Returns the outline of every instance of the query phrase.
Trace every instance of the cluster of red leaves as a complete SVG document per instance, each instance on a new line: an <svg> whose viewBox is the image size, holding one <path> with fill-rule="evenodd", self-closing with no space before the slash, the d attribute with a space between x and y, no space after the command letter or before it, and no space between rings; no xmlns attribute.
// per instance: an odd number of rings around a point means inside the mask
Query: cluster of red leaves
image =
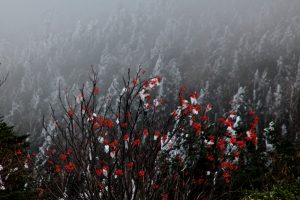
<svg viewBox="0 0 300 200"><path fill-rule="evenodd" d="M17 149L15 153L17 155L22 155L22 151L23 150Z"/></svg>
<svg viewBox="0 0 300 200"><path fill-rule="evenodd" d="M93 125L93 129L100 129L104 127L109 128L113 128L114 125L112 120L110 119L105 119L105 117L101 116L97 117L99 116L90 115L92 116L90 116L91 122Z"/></svg>
<svg viewBox="0 0 300 200"><path fill-rule="evenodd" d="M76 167L75 163L72 161L73 159L72 155L72 151L73 150L69 149L65 152L60 152L56 149L52 148L53 149L48 149L47 154L47 160L48 166L52 169L58 174L62 173L64 171L68 173L71 173L75 171Z"/></svg>
<svg viewBox="0 0 300 200"><path fill-rule="evenodd" d="M161 79L161 77L159 76L156 77L149 80L144 81L143 84L142 89L143 90L139 91L139 95L144 104L144 106L145 110L149 110L154 107L158 107L162 105L163 105L164 101L161 97L154 98L152 102L151 100L152 100L151 94L152 90L156 88L160 85Z"/></svg>
<svg viewBox="0 0 300 200"><path fill-rule="evenodd" d="M70 173L74 171L76 169L76 165L74 163L71 162L67 163L64 167L64 168L66 171L66 172Z"/></svg>

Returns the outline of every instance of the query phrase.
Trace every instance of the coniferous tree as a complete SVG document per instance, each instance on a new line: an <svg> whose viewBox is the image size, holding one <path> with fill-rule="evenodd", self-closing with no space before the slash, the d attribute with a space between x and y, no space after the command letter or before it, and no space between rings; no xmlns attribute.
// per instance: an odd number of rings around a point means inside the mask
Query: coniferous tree
<svg viewBox="0 0 300 200"><path fill-rule="evenodd" d="M28 188L30 179L29 175L27 171L29 159L26 154L26 148L28 147L28 143L26 141L27 135L17 136L12 127L7 125L1 118L0 120L0 199L2 200L15 199L13 200L29 199L33 199L33 195L32 191Z"/></svg>

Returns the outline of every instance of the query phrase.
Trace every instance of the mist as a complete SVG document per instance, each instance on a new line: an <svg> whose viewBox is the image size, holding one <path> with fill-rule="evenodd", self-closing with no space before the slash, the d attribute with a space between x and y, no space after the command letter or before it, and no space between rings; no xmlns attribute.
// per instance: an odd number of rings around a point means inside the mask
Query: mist
<svg viewBox="0 0 300 200"><path fill-rule="evenodd" d="M88 21L96 19L101 21L105 21L117 4L117 1L97 0L92 0L84 2L78 0L70 1L67 0L63 1L53 0L55 1L45 1L47 0L38 1L34 0L22 1L11 0L13 1L1 1L0 20L1 30L0 28L1 39L6 38L10 41L23 43L30 38L38 36L48 31L66 31L71 29L77 21L81 21L86 24Z"/></svg>

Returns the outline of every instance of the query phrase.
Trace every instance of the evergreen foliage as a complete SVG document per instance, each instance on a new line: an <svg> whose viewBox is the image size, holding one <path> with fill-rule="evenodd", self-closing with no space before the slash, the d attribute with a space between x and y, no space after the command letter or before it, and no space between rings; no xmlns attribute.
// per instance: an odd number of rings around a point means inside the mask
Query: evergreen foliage
<svg viewBox="0 0 300 200"><path fill-rule="evenodd" d="M6 124L1 117L0 122L0 164L1 168L0 173L0 200L15 200L32 199L33 197L32 188L29 188L30 177L26 168L27 157L27 153L26 153L28 145L26 141L27 135L17 136L13 129L13 127Z"/></svg>

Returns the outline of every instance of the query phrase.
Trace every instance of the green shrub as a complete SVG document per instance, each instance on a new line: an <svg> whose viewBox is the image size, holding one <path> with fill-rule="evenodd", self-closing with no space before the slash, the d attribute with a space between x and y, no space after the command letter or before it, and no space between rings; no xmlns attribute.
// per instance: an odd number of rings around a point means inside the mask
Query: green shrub
<svg viewBox="0 0 300 200"><path fill-rule="evenodd" d="M300 183L298 180L297 182L286 184L280 185L282 184L273 185L270 189L262 190L264 191L254 190L249 190L245 191L243 200L248 200L252 199L257 200L267 200L271 199L286 200L295 200L300 199Z"/></svg>

